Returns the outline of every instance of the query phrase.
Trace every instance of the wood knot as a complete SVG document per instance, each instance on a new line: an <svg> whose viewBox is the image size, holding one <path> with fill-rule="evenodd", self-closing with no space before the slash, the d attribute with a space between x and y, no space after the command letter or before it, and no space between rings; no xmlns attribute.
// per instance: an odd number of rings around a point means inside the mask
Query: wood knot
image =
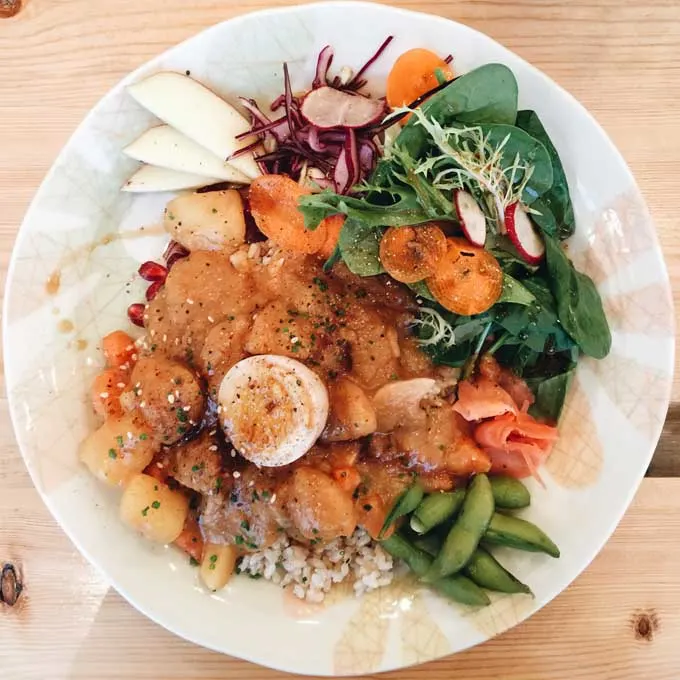
<svg viewBox="0 0 680 680"><path fill-rule="evenodd" d="M658 630L660 625L658 617L654 610L637 610L631 617L630 621L634 635L637 640L642 640L648 642L652 642L655 634Z"/></svg>
<svg viewBox="0 0 680 680"><path fill-rule="evenodd" d="M8 18L16 15L21 10L22 6L22 0L0 0L0 18Z"/></svg>
<svg viewBox="0 0 680 680"><path fill-rule="evenodd" d="M10 606L15 606L23 589L23 585L19 579L14 565L7 563L3 567L0 573L0 601Z"/></svg>

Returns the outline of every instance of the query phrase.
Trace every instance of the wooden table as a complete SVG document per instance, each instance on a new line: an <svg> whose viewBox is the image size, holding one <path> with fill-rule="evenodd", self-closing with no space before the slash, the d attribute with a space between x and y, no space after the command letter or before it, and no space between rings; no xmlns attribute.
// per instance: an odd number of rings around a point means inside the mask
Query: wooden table
<svg viewBox="0 0 680 680"><path fill-rule="evenodd" d="M664 435L647 478L617 532L594 563L567 591L523 625L471 651L417 668L390 675L394 678L493 678L513 680L680 678L680 456L673 449L680 436L680 375L674 383L673 401ZM680 83L680 6L676 0L577 0L559 3L537 0L519 2L431 0L395 3L456 19L489 34L540 68L571 92L598 118L628 161L653 212L675 289L680 283L680 230L678 226L677 172L680 155L677 106ZM0 0L0 17L23 5L13 18L0 18L0 268L6 271L15 234L34 191L64 143L83 116L119 78L149 58L217 21L271 4L268 0L22 0ZM0 402L0 561L16 564L26 587L15 608L0 604L0 677L10 680L113 679L283 678L287 676L201 649L172 636L129 607L81 557L50 516L32 486L16 447L4 397Z"/></svg>

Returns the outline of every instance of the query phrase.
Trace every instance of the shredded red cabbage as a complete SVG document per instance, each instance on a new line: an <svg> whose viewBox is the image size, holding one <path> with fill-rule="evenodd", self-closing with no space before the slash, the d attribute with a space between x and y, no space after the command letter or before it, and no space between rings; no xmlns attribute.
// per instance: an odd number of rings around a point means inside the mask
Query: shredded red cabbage
<svg viewBox="0 0 680 680"><path fill-rule="evenodd" d="M238 139L246 139L255 134L257 141L231 155L232 159L262 144L265 150L255 157L264 173L283 173L298 181L305 181L323 188L331 188L340 193L349 193L354 186L373 172L378 159L378 149L376 137L383 132L379 124L355 130L340 126L333 128L319 128L304 119L301 112L302 97L296 97L292 90L288 65L284 64L284 92L273 101L269 108L273 113L283 108L284 113L273 119L259 108L254 100L241 98L241 102L251 116L251 130L240 135ZM327 86L359 96L370 96L360 91L366 84L365 74L381 55L393 39L390 35L363 66L344 85L339 76L331 78L329 71L335 55L329 44L319 52L311 90Z"/></svg>

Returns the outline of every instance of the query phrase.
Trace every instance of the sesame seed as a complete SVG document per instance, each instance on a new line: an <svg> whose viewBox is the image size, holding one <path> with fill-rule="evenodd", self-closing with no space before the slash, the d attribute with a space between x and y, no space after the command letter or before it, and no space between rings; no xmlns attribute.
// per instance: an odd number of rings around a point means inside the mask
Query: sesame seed
<svg viewBox="0 0 680 680"><path fill-rule="evenodd" d="M234 458L236 457L236 451L232 449L231 453L231 457Z"/></svg>
<svg viewBox="0 0 680 680"><path fill-rule="evenodd" d="M240 472L236 471L233 472L233 477L236 479L240 478L241 475Z"/></svg>
<svg viewBox="0 0 680 680"><path fill-rule="evenodd" d="M131 359L134 361L136 361L138 357L139 356L135 353L134 352L131 356Z"/></svg>
<svg viewBox="0 0 680 680"><path fill-rule="evenodd" d="M174 403L175 399L175 396L172 394L168 394L167 397L167 399L170 404Z"/></svg>
<svg viewBox="0 0 680 680"><path fill-rule="evenodd" d="M163 336L162 341L165 342L167 341L167 334L163 334Z"/></svg>
<svg viewBox="0 0 680 680"><path fill-rule="evenodd" d="M153 329L151 329L150 332L151 337L153 337L155 335L156 331Z"/></svg>
<svg viewBox="0 0 680 680"><path fill-rule="evenodd" d="M212 451L216 451L218 450L218 446L214 445L211 445L208 450Z"/></svg>
<svg viewBox="0 0 680 680"><path fill-rule="evenodd" d="M125 387L125 383L121 382L120 382L116 384L118 388L123 388Z"/></svg>
<svg viewBox="0 0 680 680"><path fill-rule="evenodd" d="M127 432L127 437L130 441L131 440L133 439L133 435L132 432Z"/></svg>
<svg viewBox="0 0 680 680"><path fill-rule="evenodd" d="M139 405L141 409L146 407L146 403L147 402L143 401L142 402L141 401Z"/></svg>
<svg viewBox="0 0 680 680"><path fill-rule="evenodd" d="M183 411L188 412L191 410L191 409L190 405L187 405L183 407Z"/></svg>
<svg viewBox="0 0 680 680"><path fill-rule="evenodd" d="M209 436L213 436L216 435L217 430L213 430L209 432Z"/></svg>
<svg viewBox="0 0 680 680"><path fill-rule="evenodd" d="M299 338L297 336L293 336L292 338L291 336L291 343L295 344L298 343L299 343Z"/></svg>
<svg viewBox="0 0 680 680"><path fill-rule="evenodd" d="M217 412L219 415L222 411L222 406L220 405L219 404L217 408Z"/></svg>
<svg viewBox="0 0 680 680"><path fill-rule="evenodd" d="M134 349L134 345L132 344L128 344L130 345L126 346L125 351L132 351Z"/></svg>
<svg viewBox="0 0 680 680"><path fill-rule="evenodd" d="M109 397L109 393L107 392L102 392L98 395L103 399L107 399Z"/></svg>
<svg viewBox="0 0 680 680"><path fill-rule="evenodd" d="M192 305L194 304L194 301L192 299L188 298L187 300L187 304Z"/></svg>
<svg viewBox="0 0 680 680"><path fill-rule="evenodd" d="M160 469L162 469L164 467L163 463L159 462L156 462L156 466Z"/></svg>
<svg viewBox="0 0 680 680"><path fill-rule="evenodd" d="M277 496L276 493L274 493L271 498L270 503L274 503L275 501Z"/></svg>
<svg viewBox="0 0 680 680"><path fill-rule="evenodd" d="M213 317L209 315L207 318L207 319L210 323L214 323L214 319Z"/></svg>
<svg viewBox="0 0 680 680"><path fill-rule="evenodd" d="M138 382L135 384L135 388L140 388L141 386L141 382Z"/></svg>

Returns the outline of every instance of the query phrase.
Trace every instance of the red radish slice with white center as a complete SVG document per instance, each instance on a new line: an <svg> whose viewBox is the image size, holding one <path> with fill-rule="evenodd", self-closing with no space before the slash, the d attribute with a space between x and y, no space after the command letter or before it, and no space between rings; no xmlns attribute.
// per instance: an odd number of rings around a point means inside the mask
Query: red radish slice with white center
<svg viewBox="0 0 680 680"><path fill-rule="evenodd" d="M485 215L472 195L464 190L456 190L454 194L454 201L459 220L462 228L469 241L476 246L483 247L486 239L486 220Z"/></svg>
<svg viewBox="0 0 680 680"><path fill-rule="evenodd" d="M376 122L382 118L385 111L385 105L383 101L352 94L326 86L311 91L306 95L302 103L301 111L304 118L310 123L322 129L329 129L338 127L355 128L361 128Z"/></svg>
<svg viewBox="0 0 680 680"><path fill-rule="evenodd" d="M543 259L545 252L545 246L543 241L524 208L519 203L515 203L508 206L505 211L505 226L509 237L523 259L530 264L537 264Z"/></svg>

